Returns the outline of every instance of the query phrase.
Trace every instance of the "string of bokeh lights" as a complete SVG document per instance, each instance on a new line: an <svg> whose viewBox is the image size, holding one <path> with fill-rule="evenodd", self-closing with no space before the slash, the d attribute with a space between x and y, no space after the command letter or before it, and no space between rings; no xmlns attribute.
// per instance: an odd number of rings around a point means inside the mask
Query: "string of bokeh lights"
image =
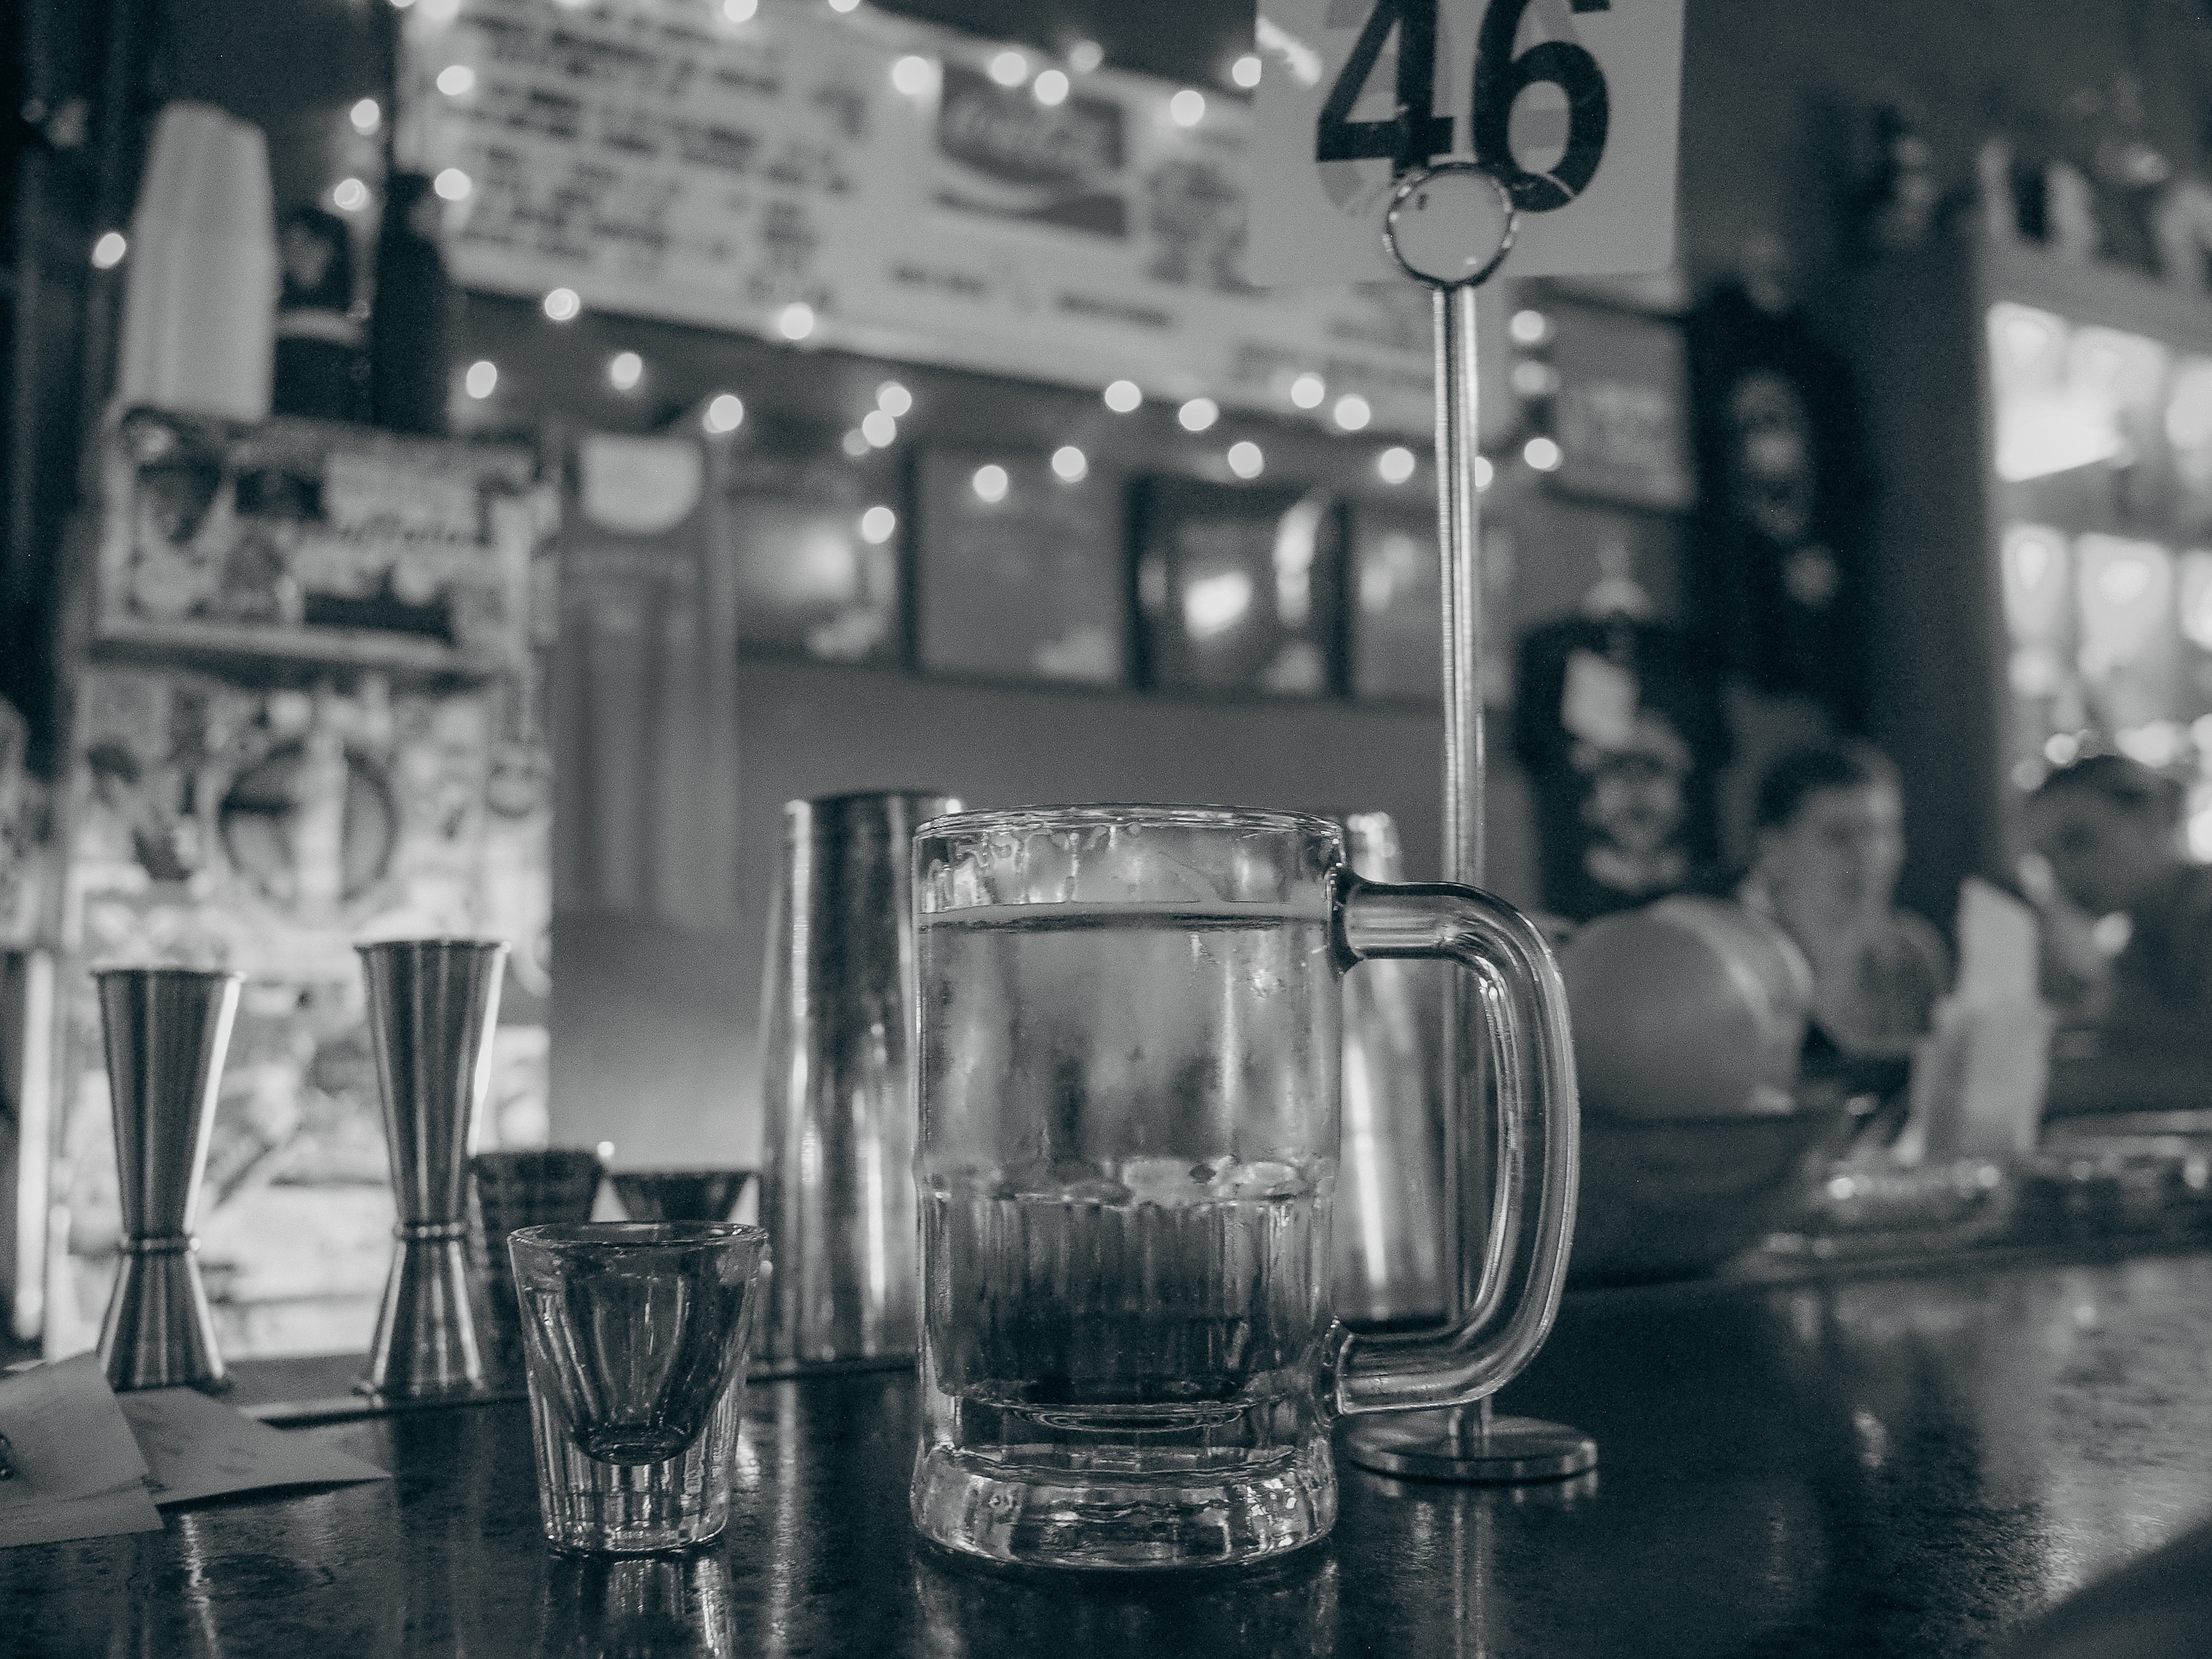
<svg viewBox="0 0 2212 1659"><path fill-rule="evenodd" d="M988 58L985 71L995 84L1010 90L1026 86L1041 106L1058 106L1072 94L1073 78L1101 70L1106 55L1098 41L1073 41L1054 62L1050 56L1007 46ZM1324 375L1309 368L1278 378L1278 396L1345 435L1363 432L1373 420L1372 404L1357 391L1331 395ZM896 443L899 420L913 408L912 393L896 380L878 386L877 402L842 439L842 447L855 461ZM933 96L943 81L941 63L921 53L896 58L886 71L894 91L918 100ZM738 394L726 390L711 393L698 404L700 428L712 438L737 433L746 412ZM612 354L604 368L607 386L617 394L638 395L651 379L651 366L640 352L627 348ZM1557 386L1557 374L1538 357L1523 357L1513 368L1513 387L1526 404L1540 407ZM775 336L793 345L813 339L822 322L813 305L793 300L769 319ZM480 357L457 371L461 391L475 404L499 398L504 378L494 360ZM1418 454L1403 444L1381 447L1372 459L1376 476L1388 486L1408 483L1420 469ZM1259 442L1242 437L1227 446L1218 459L1231 476L1247 483L1262 477L1267 462ZM1181 129L1199 128L1209 112L1205 93L1185 86L1164 98L1165 118ZM1200 394L1181 400L1175 411L1178 426L1195 436L1213 428L1223 411L1214 398ZM480 80L473 65L456 60L431 78L440 96L464 101L476 95ZM584 316L586 303L578 290L562 284L546 292L539 306L547 322L565 326ZM373 206L375 193L365 179L349 173L327 192L331 205L350 217ZM359 139L374 139L383 130L386 112L374 97L362 97L347 109L348 122ZM440 199L457 205L471 199L475 182L460 167L447 167L434 175L432 188ZM1147 399L1136 381L1117 378L1100 394L1107 409L1118 415L1133 415ZM1556 470L1564 458L1555 440L1540 432L1522 444L1520 459L1538 472ZM1089 458L1068 443L1053 452L1051 472L1063 484L1079 484L1089 476ZM1550 338L1551 323L1540 313L1523 311L1509 325L1516 347L1538 348ZM128 239L112 228L95 238L89 257L95 269L112 270L128 257ZM1240 92L1256 89L1265 73L1261 58L1248 52L1229 62L1223 78ZM431 24L458 17L463 0L389 0L397 10L413 10ZM978 499L990 505L1006 499L1009 474L994 464L980 469L972 481ZM896 514L879 504L862 514L861 535L873 544L896 532ZM743 27L758 18L761 0L719 0L718 15L731 27ZM1486 458L1476 461L1478 487L1488 489L1494 470ZM836 14L855 12L861 0L822 0ZM592 0L550 0L564 9L580 9Z"/></svg>

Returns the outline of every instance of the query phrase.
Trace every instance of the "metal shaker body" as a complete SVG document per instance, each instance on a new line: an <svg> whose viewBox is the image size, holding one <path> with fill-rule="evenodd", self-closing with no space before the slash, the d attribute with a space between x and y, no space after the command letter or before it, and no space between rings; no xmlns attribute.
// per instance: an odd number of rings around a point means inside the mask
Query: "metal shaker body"
<svg viewBox="0 0 2212 1659"><path fill-rule="evenodd" d="M499 941L424 939L360 945L397 1214L396 1248L362 1388L370 1393L399 1398L430 1398L478 1393L488 1385L491 1341L483 1286L467 1261L467 1163L477 1115L489 1086L490 1049L507 945Z"/></svg>
<svg viewBox="0 0 2212 1659"><path fill-rule="evenodd" d="M911 1171L917 1136L917 1109L910 1066L916 1018L910 859L913 829L928 818L961 809L958 801L939 794L898 791L789 802L771 919L762 1025L766 1174L761 1212L773 1249L765 1358L788 1363L903 1355L918 1342L918 1223Z"/></svg>
<svg viewBox="0 0 2212 1659"><path fill-rule="evenodd" d="M1424 1327L1444 1323L1450 1306L1443 1243L1447 1217L1437 1012L1442 999L1428 963L1378 959L1346 977L1343 990L1341 1151L1332 1220L1333 1292L1336 1315L1356 1326ZM1357 876L1378 882L1404 882L1404 863L1395 823L1385 812L1340 814L1348 860Z"/></svg>
<svg viewBox="0 0 2212 1659"><path fill-rule="evenodd" d="M197 1261L193 1229L224 1060L244 975L233 972L172 968L118 968L96 971L118 1168L121 1229L118 1272L103 1322L98 1348L111 1386L118 1390L219 1383L225 1375Z"/></svg>

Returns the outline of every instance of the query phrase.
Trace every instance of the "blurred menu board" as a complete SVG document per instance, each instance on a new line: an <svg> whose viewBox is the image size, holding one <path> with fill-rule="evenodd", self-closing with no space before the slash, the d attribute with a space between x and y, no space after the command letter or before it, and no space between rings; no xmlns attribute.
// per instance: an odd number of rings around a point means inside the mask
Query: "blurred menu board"
<svg viewBox="0 0 2212 1659"><path fill-rule="evenodd" d="M863 9L848 16L772 0L737 24L713 0L605 0L574 6L536 0L421 0L408 11L399 152L404 164L447 179L451 266L463 284L526 295L566 285L592 307L1088 386L1129 378L1152 393L1288 410L1290 382L1306 371L1369 401L1377 428L1421 431L1431 419L1428 299L1412 283L1257 291L1243 275L1249 111L1219 94L1189 127L1170 116L1171 83L1104 70L1072 77L1042 58Z"/></svg>

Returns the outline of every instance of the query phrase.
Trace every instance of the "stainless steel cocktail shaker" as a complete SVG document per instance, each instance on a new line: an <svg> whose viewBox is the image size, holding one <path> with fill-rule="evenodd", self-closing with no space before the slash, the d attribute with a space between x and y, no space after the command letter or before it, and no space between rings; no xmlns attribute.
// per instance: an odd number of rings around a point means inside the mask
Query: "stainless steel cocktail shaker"
<svg viewBox="0 0 2212 1659"><path fill-rule="evenodd" d="M761 1218L770 1231L773 1255L765 1358L772 1361L818 1361L909 1354L917 1346L918 1261L913 1174L917 1112L908 1067L915 1020L910 844L915 825L960 805L943 794L907 792L857 794L787 804L785 841L771 920L763 1028L767 1170Z"/></svg>

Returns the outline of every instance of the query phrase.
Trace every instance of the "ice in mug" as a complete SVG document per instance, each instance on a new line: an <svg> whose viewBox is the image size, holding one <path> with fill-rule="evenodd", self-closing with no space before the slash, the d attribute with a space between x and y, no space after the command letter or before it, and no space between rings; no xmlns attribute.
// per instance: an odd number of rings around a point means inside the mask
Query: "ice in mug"
<svg viewBox="0 0 2212 1659"><path fill-rule="evenodd" d="M1334 1086L1313 1087L1315 1068L1337 1065L1334 1029L1310 1030L1313 1005L1335 1006L1327 919L1284 907L1127 904L979 907L922 918L918 941L924 984L945 988L924 1085L939 1147L966 1151L968 1159L935 1158L924 1173L925 1393L938 1447L925 1446L919 1501L984 1511L957 1524L986 1527L994 1502L1034 1535L1064 1528L1072 1551L1129 1561L1156 1535L1162 1559L1189 1558L1194 1534L1216 1536L1224 1557L1325 1531L1335 1496L1311 1376L1328 1322L1328 1211L1335 1175ZM1026 1556L1050 1537L1008 1540Z"/></svg>

